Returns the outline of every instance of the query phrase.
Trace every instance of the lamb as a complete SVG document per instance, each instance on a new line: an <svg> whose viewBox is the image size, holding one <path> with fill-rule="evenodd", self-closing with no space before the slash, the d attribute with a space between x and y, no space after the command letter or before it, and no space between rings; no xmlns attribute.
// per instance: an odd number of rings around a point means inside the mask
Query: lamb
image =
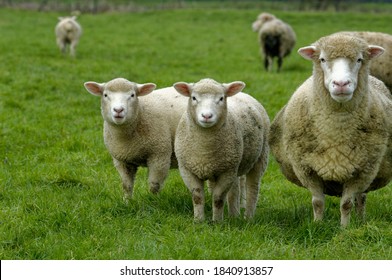
<svg viewBox="0 0 392 280"><path fill-rule="evenodd" d="M177 168L177 161L174 154L174 136L180 118L186 109L187 99L178 94L172 87L153 91L157 85L151 83L141 84L134 83L122 78L116 78L106 83L86 82L84 85L88 92L101 97L101 111L104 121L104 142L113 159L114 165L121 176L125 202L132 198L135 176L138 166L148 166L148 179L151 193L158 193L162 187L170 167ZM170 107L170 113L167 112Z"/></svg>
<svg viewBox="0 0 392 280"><path fill-rule="evenodd" d="M269 141L271 150L287 179L299 186L307 188L311 192L314 217L315 222L323 219L325 195L337 196L341 197L340 207L342 227L348 226L350 219L350 213L355 203L360 218L364 219L366 198L366 193L386 186L392 177L392 100L389 91L381 81L369 75L369 62L384 52L382 47L367 44L364 40L357 37L339 34L335 34L320 39L311 46L300 48L298 52L302 57L313 61L313 75L304 82L294 93L272 122Z"/></svg>
<svg viewBox="0 0 392 280"><path fill-rule="evenodd" d="M192 195L195 222L205 220L204 206L205 200L203 182L208 179L208 187L212 193L213 221L223 221L224 204L227 197L229 214L233 216L238 216L240 212L240 195L239 182L240 176L246 175L246 202L245 217L250 219L254 216L260 185L260 179L267 166L269 150L267 140L269 128L269 118L262 105L249 95L240 92L246 85L242 82L234 82L226 84L222 84L210 79L203 79L195 84L182 82L175 83L174 88L183 95L189 98L187 111L183 115L179 123L175 140L175 151L178 161L180 174Z"/></svg>
<svg viewBox="0 0 392 280"><path fill-rule="evenodd" d="M273 15L268 13L261 13L258 17L256 21L252 24L252 28L254 32L258 32L259 41L260 45L260 49L261 57L264 57L264 66L267 71L272 70L273 60L274 57L278 57L278 71L280 71L283 63L283 58L290 54L296 42L296 35L294 31L290 25L277 18Z"/></svg>
<svg viewBox="0 0 392 280"><path fill-rule="evenodd" d="M69 45L70 53L71 56L75 56L75 49L78 43L82 33L82 29L80 25L76 20L77 16L73 16L69 17L58 17L59 21L55 28L56 40L58 46L64 55L66 51L67 45Z"/></svg>
<svg viewBox="0 0 392 280"><path fill-rule="evenodd" d="M370 71L371 75L383 81L390 91L392 91L392 35L384 33L376 32L340 32L343 34L358 36L366 41L370 44L381 46L385 49L385 53L380 57L374 59L370 65Z"/></svg>

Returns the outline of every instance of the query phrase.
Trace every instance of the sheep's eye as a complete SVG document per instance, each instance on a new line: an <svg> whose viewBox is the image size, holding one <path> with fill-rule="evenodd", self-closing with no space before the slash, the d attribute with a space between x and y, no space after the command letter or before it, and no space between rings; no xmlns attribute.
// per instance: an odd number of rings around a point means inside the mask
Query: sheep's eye
<svg viewBox="0 0 392 280"><path fill-rule="evenodd" d="M135 95L136 94L131 94L132 99Z"/></svg>
<svg viewBox="0 0 392 280"><path fill-rule="evenodd" d="M222 97L218 100L221 102L222 102L224 98Z"/></svg>
<svg viewBox="0 0 392 280"><path fill-rule="evenodd" d="M327 62L326 61L324 58L320 58L320 62L323 63Z"/></svg>
<svg viewBox="0 0 392 280"><path fill-rule="evenodd" d="M362 58L358 58L357 61L357 63L362 63L363 61L363 59Z"/></svg>
<svg viewBox="0 0 392 280"><path fill-rule="evenodd" d="M109 96L106 94L104 94L104 97L107 98Z"/></svg>
<svg viewBox="0 0 392 280"><path fill-rule="evenodd" d="M192 96L192 100L194 101L198 101L197 100L195 96Z"/></svg>

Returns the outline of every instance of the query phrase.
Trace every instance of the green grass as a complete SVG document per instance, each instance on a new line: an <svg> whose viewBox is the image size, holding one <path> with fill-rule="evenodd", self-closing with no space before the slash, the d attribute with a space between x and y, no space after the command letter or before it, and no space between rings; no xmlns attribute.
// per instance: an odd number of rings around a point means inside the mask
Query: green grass
<svg viewBox="0 0 392 280"><path fill-rule="evenodd" d="M241 80L247 84L245 91L257 98L265 107L272 119L294 91L311 74L311 65L294 52L284 63L282 73L266 73L262 68L256 36L251 30L251 24L260 10L206 10L202 9L83 15L79 18L84 31L75 59L62 56L55 44L54 29L59 13L42 13L2 9L0 13L0 51L1 55L0 74L0 259L392 259L392 188L388 187L369 194L366 223L361 223L354 216L349 227L343 231L339 226L339 198L327 197L325 220L321 223L313 223L310 193L287 182L272 157L263 181L256 216L253 221L226 218L222 224L194 223L191 198L177 170L172 170L161 193L155 197L147 191L147 169L139 169L133 201L128 205L123 204L120 179L103 144L99 99L87 93L82 84L89 80L104 82L122 76L138 83L153 82L160 87L169 86L178 81L194 82L208 76L222 82ZM291 24L299 36L296 48L310 44L321 36L340 30L368 30L389 32L391 14L286 12L272 11ZM206 207L207 217L212 217L209 196Z"/></svg>

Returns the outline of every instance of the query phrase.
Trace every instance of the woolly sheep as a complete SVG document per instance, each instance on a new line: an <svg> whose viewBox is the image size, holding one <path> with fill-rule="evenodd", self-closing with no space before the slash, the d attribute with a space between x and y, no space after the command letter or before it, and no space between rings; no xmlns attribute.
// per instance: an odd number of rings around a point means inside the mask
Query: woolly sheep
<svg viewBox="0 0 392 280"><path fill-rule="evenodd" d="M382 47L370 45L360 38L338 34L321 38L313 45L299 49L299 53L305 58L313 61L313 75L298 88L285 106L276 116L271 126L269 143L273 153L287 179L299 186L307 188L312 193L312 202L315 222L323 219L325 195L341 196L340 208L341 214L341 225L346 227L349 223L351 210L355 203L359 216L364 219L365 209L366 193L383 187L392 179L392 99L387 88L381 81L369 75L369 62L383 52Z"/></svg>
<svg viewBox="0 0 392 280"><path fill-rule="evenodd" d="M264 57L264 66L267 71L272 69L273 61L273 57L278 57L278 71L280 71L283 63L283 58L290 54L296 42L296 35L294 31L291 26L281 20L277 18L273 15L268 13L261 13L258 17L256 21L252 24L252 28L254 32L258 32L259 41L260 45L260 51L261 57Z"/></svg>
<svg viewBox="0 0 392 280"><path fill-rule="evenodd" d="M84 85L88 92L101 97L101 111L104 121L104 142L113 159L114 164L121 177L124 191L124 197L126 201L132 197L135 176L138 166L147 166L149 171L148 180L151 193L157 193L161 189L170 167L177 167L177 161L174 154L174 135L180 118L186 109L187 99L178 94L172 87L152 91L157 87L153 83L137 84L122 78L117 78L106 83L86 82Z"/></svg>
<svg viewBox="0 0 392 280"><path fill-rule="evenodd" d="M175 151L178 161L180 173L186 185L192 194L195 221L201 221L205 220L204 207L205 200L203 182L208 179L208 188L212 193L213 221L221 221L223 217L223 210L226 197L228 202L229 214L235 216L240 213L239 204L240 197L239 182L239 176L246 175L246 203L245 216L249 218L253 217L257 203L261 177L267 166L269 149L267 142L267 135L269 128L269 119L263 107L255 99L248 95L240 92L246 85L242 82L234 82L226 84L221 84L211 79L204 79L194 84L179 82L174 84L174 88L180 93L189 98L187 111L180 120L175 140Z"/></svg>
<svg viewBox="0 0 392 280"><path fill-rule="evenodd" d="M342 34L345 34L357 36L363 39L369 43L369 44L381 46L385 49L385 53L381 56L376 58L371 62L370 67L370 74L383 81L391 92L392 90L392 35L384 33L376 32L342 32Z"/></svg>
<svg viewBox="0 0 392 280"><path fill-rule="evenodd" d="M73 16L69 17L58 17L59 21L55 28L56 40L57 44L61 51L64 55L68 44L69 46L71 56L75 56L75 48L79 41L79 39L82 33L82 29L80 25L76 20L77 16Z"/></svg>

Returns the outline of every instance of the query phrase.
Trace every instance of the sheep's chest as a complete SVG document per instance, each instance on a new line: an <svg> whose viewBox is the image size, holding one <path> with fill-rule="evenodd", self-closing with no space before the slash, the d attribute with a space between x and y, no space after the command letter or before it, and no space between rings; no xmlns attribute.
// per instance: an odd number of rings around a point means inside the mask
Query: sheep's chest
<svg viewBox="0 0 392 280"><path fill-rule="evenodd" d="M316 172L323 180L328 181L344 182L350 179L363 169L369 159L369 147L372 147L371 135L365 135L368 133L363 131L353 124L346 118L334 118L325 119L312 128L313 133L304 135L302 142L298 143L296 149L300 152L296 154L296 160L306 167Z"/></svg>

